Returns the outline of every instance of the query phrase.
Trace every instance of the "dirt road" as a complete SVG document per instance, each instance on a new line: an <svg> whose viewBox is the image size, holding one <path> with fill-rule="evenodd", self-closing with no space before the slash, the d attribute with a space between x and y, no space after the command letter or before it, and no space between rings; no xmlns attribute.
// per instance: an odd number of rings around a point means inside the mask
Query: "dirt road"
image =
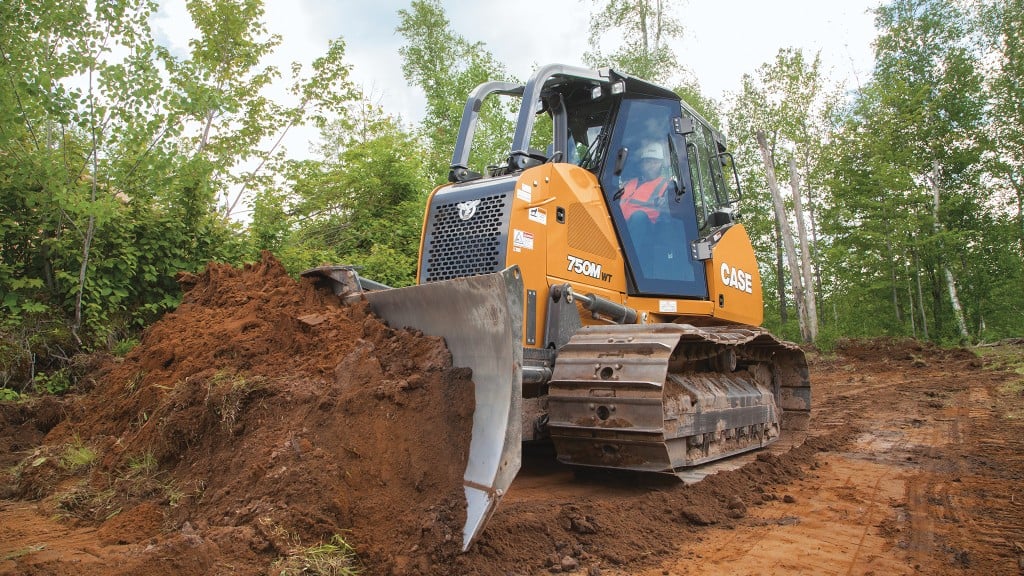
<svg viewBox="0 0 1024 576"><path fill-rule="evenodd" d="M831 356L810 355L814 408L809 435L797 448L783 445L746 458L746 465L687 486L673 479L623 474L578 475L558 465L544 446L527 449L524 467L481 538L467 554L457 554L459 458L465 458L455 426L444 439L427 433L466 418L465 375L448 367L440 351L413 334L386 329L360 309L329 308L307 287L295 287L272 261L242 272L215 269L197 281L190 303L152 330L134 355L104 370L95 389L75 399L0 406L0 574L279 574L297 566L284 562L341 533L356 548L364 574L505 576L560 573L591 576L714 574L937 574L1024 575L1024 348L1020 343L965 352L883 340L848 343ZM76 465L84 447L94 456Z"/></svg>
<svg viewBox="0 0 1024 576"><path fill-rule="evenodd" d="M802 449L776 452L781 468L719 482L715 476L685 489L641 483L621 486L599 481L581 482L570 473L530 460L488 533L552 532L525 521L541 506L573 507L604 528L593 535L556 534L566 539L565 549L602 574L650 576L696 574L730 575L789 574L881 575L896 574L1024 574L1024 377L994 369L1015 358L1019 370L1024 352L1019 346L980 349L981 358L966 350L941 350L912 343L881 340L847 344L834 356L812 356L811 372L816 404L808 442ZM660 499L677 511L661 511L651 501ZM677 492L691 496L680 503ZM557 554L546 563L556 565Z"/></svg>

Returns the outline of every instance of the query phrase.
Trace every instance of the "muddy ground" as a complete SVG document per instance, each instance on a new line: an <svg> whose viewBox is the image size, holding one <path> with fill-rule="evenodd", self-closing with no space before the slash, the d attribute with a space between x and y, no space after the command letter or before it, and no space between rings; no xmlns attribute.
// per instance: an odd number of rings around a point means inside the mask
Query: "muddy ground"
<svg viewBox="0 0 1024 576"><path fill-rule="evenodd" d="M833 355L810 354L815 406L807 439L799 446L780 445L693 485L634 475L577 475L556 464L545 446L528 446L522 471L478 542L467 554L457 554L462 514L461 483L473 397L468 373L453 367L440 341L382 325L363 306L343 307L334 298L288 278L272 256L242 270L212 265L203 275L181 278L187 293L182 307L153 327L127 358L96 361L76 396L0 406L0 574L296 574L323 557L338 558L342 540L357 554L352 565L364 574L601 575L764 574L1024 574L1024 377L1012 369L1024 364L1020 342L968 351L886 340L843 343Z"/></svg>

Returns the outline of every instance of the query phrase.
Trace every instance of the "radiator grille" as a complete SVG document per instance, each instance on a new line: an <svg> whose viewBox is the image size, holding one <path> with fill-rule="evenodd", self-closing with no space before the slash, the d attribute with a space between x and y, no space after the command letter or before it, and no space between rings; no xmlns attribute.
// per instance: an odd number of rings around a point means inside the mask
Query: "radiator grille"
<svg viewBox="0 0 1024 576"><path fill-rule="evenodd" d="M460 218L459 202L454 201L436 206L429 223L429 246L425 246L425 282L430 282L497 272L504 267L505 233L509 202L508 194L499 194L481 198L474 215L468 221Z"/></svg>

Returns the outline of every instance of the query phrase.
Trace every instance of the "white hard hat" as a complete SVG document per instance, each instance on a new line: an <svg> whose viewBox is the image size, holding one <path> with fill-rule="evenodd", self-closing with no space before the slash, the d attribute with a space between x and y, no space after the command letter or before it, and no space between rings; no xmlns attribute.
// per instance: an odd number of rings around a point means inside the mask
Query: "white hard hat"
<svg viewBox="0 0 1024 576"><path fill-rule="evenodd" d="M651 159L664 160L663 148L658 143L651 143L643 147L641 154L641 159Z"/></svg>

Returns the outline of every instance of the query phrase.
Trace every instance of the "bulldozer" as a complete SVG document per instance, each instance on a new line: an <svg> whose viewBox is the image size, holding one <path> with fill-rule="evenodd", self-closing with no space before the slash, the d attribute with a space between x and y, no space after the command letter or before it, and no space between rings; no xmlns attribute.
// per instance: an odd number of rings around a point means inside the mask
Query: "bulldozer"
<svg viewBox="0 0 1024 576"><path fill-rule="evenodd" d="M452 158L448 182L432 191L425 211L415 286L392 289L362 277L350 266L320 267L305 274L329 282L341 297L367 299L373 311L394 328L409 327L444 338L456 366L472 368L476 402L464 487L467 507L462 550L467 550L482 531L521 467L523 442L552 442L558 460L570 466L686 475L688 471L773 444L787 431L806 430L812 403L806 362L800 347L777 339L762 328L762 289L753 247L735 208L742 196L738 175L723 136L673 91L618 71L553 64L538 68L525 84L495 81L480 84L468 96ZM474 170L469 161L481 108L488 97L519 101L508 155L500 162Z"/></svg>

